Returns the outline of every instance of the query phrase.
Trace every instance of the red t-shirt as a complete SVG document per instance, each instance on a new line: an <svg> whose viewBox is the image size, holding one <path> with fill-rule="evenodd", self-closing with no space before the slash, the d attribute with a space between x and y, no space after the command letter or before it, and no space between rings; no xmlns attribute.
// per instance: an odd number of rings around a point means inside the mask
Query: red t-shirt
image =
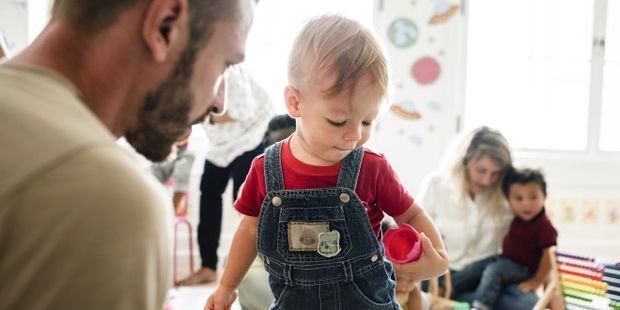
<svg viewBox="0 0 620 310"><path fill-rule="evenodd" d="M413 203L413 198L401 184L396 174L383 155L365 149L355 192L362 201L367 213L374 231L379 236L380 227L384 212L392 217L402 215ZM333 187L337 185L338 175L342 162L331 166L314 166L306 164L294 158L289 146L289 140L285 140L281 149L281 159L285 189L304 189ZM241 214L258 217L261 205L266 194L266 189L264 173L264 155L259 155L253 162L241 192L234 206Z"/></svg>
<svg viewBox="0 0 620 310"><path fill-rule="evenodd" d="M525 221L516 216L511 223L510 228L507 234L504 238L502 256L506 257L516 262L528 267L531 272L536 272L544 249L557 244L557 232L543 209L539 215L529 221Z"/></svg>

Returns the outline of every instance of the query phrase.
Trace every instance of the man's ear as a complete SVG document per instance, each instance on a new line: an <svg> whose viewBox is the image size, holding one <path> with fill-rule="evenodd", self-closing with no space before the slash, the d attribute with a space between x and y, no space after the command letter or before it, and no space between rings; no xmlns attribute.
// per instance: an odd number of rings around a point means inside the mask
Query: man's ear
<svg viewBox="0 0 620 310"><path fill-rule="evenodd" d="M189 36L188 5L187 0L154 0L149 2L145 14L142 31L145 42L152 55L153 59L157 62L163 62L168 57L171 50L179 44L185 46Z"/></svg>
<svg viewBox="0 0 620 310"><path fill-rule="evenodd" d="M293 118L301 116L300 109L300 93L298 89L291 85L286 86L284 91L285 103L287 110L288 114Z"/></svg>

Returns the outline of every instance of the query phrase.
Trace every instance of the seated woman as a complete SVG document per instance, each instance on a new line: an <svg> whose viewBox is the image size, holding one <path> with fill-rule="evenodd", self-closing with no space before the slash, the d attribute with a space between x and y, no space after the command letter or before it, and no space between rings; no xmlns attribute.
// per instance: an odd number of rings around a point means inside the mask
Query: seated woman
<svg viewBox="0 0 620 310"><path fill-rule="evenodd" d="M501 191L501 183L507 169L512 163L511 151L507 142L500 132L486 127L481 127L474 130L461 139L454 150L448 152L441 169L430 174L422 184L418 199L421 205L433 219L442 234L450 260L450 270L452 278L453 292L452 299L472 303L483 269L498 256L502 240L513 216ZM493 309L532 309L538 299L534 293L524 293L514 284L503 289Z"/></svg>

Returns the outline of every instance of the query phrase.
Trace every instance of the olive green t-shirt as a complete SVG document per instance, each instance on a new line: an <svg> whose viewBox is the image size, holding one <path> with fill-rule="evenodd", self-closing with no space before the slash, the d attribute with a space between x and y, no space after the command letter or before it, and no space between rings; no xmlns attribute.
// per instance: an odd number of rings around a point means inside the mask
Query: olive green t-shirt
<svg viewBox="0 0 620 310"><path fill-rule="evenodd" d="M155 180L137 167L128 153L116 145L114 137L82 102L76 89L67 81L55 73L45 70L0 64L0 309L161 309L167 288L171 285L171 274L169 229L172 215L168 201Z"/></svg>

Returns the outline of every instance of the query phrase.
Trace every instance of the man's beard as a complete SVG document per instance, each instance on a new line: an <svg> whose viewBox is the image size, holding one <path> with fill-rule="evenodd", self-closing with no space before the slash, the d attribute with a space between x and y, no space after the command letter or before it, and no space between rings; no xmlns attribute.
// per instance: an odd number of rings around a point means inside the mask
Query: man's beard
<svg viewBox="0 0 620 310"><path fill-rule="evenodd" d="M155 163L165 160L171 152L173 144L179 139L190 125L189 119L193 100L190 90L190 85L196 51L190 44L181 56L168 78L154 91L147 94L143 104L139 111L138 122L134 128L130 128L125 134L125 138L135 149L139 153Z"/></svg>

